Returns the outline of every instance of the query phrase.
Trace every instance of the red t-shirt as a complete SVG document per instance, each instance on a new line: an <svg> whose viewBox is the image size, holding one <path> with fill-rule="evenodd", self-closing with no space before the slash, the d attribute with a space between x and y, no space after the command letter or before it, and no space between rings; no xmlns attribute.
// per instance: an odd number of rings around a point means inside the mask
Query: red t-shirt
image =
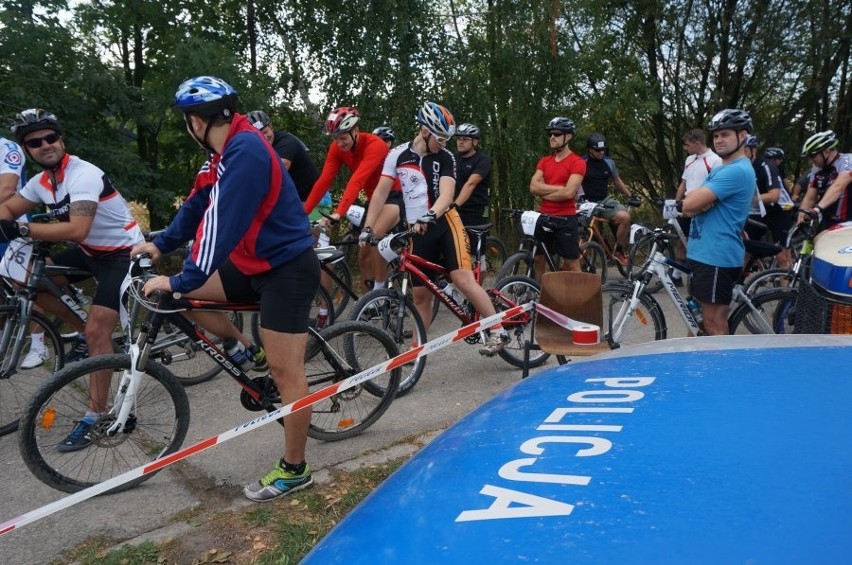
<svg viewBox="0 0 852 565"><path fill-rule="evenodd" d="M340 199L336 212L343 217L354 202L361 190L364 190L369 200L379 181L383 164L389 150L386 143L379 137L369 133L360 132L356 143L353 149L349 151L343 151L334 141L330 146L327 157L320 176L315 183L308 198L305 203L305 211L310 214L329 189L341 165L346 165L351 172L351 176Z"/></svg>
<svg viewBox="0 0 852 565"><path fill-rule="evenodd" d="M573 173L584 177L586 170L586 163L581 157L572 152L559 161L553 154L541 158L535 169L543 171L543 182L547 184L565 186ZM540 212L545 214L561 216L576 216L576 207L574 198L562 201L552 201L542 198Z"/></svg>

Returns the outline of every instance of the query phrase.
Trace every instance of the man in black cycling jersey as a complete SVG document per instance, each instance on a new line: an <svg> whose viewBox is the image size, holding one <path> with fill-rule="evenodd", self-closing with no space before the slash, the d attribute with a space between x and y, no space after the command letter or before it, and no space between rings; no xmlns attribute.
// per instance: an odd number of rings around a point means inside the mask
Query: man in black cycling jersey
<svg viewBox="0 0 852 565"><path fill-rule="evenodd" d="M485 212L489 205L489 194L492 167L490 158L479 150L481 134L480 128L474 124L466 123L460 125L456 132L456 142L457 150L455 154L458 173L454 201L463 224L469 226L487 223Z"/></svg>
<svg viewBox="0 0 852 565"><path fill-rule="evenodd" d="M418 110L417 119L420 127L414 140L397 146L388 154L365 221L362 244L366 244L367 231L377 219L382 206L395 182L401 185L407 218L416 220L414 227L413 254L442 265L449 271L452 282L473 305L482 317L487 317L496 313L493 305L484 289L478 285L473 275L468 238L456 209L451 206L455 190L456 164L452 153L444 147L456 130L454 118L447 108L432 102L427 102ZM431 311L434 298L428 289L415 280L413 289L415 305L427 328L431 322ZM495 325L489 339L479 350L482 355L493 356L503 349L509 338L502 325Z"/></svg>
<svg viewBox="0 0 852 565"><path fill-rule="evenodd" d="M250 111L246 116L249 122L262 133L272 146L281 159L293 180L299 194L299 198L303 202L307 199L313 185L319 176L318 170L310 157L307 146L295 135L286 131L274 131L267 113L260 110Z"/></svg>
<svg viewBox="0 0 852 565"><path fill-rule="evenodd" d="M602 216L616 225L616 247L613 257L625 267L627 263L627 258L624 252L624 247L628 242L631 220L630 215L626 208L615 199L608 196L608 188L610 180L628 199L633 195L619 175L618 170L613 159L606 155L607 145L606 140L602 134L593 131L587 138L587 153L582 157L586 162L586 171L582 185L582 194L586 200L603 204L607 206L603 211Z"/></svg>
<svg viewBox="0 0 852 565"><path fill-rule="evenodd" d="M791 210L784 210L781 205L781 201L791 201L783 183L783 179L780 172L772 162L757 155L758 139L755 135L749 135L745 142L745 155L751 160L755 172L758 191L766 212L765 216L756 219L766 224L772 234L773 242L781 246L782 250L777 255L778 268L789 269L791 265L790 253L786 246L787 234L793 222ZM747 223L746 232L751 239L761 239L764 230Z"/></svg>
<svg viewBox="0 0 852 565"><path fill-rule="evenodd" d="M215 180L189 196L166 231L153 241L134 248L133 253L149 252L154 260L194 237L194 244L181 273L172 277L158 276L146 282L143 291L181 292L186 296L213 301L260 302L261 332L272 379L285 405L309 394L304 365L310 307L319 284L319 262L314 252L309 223L294 186L279 157L245 116L236 112L237 93L230 85L215 77L203 76L184 81L175 95L174 106L183 113L189 135L211 156L199 174L215 175ZM311 470L304 460L311 409L304 409L285 417L283 456L268 474L244 488L245 497L262 503L312 485ZM218 328L207 328L218 335Z"/></svg>
<svg viewBox="0 0 852 565"><path fill-rule="evenodd" d="M850 217L850 199L852 195L839 184L829 194L829 188L840 177L852 170L852 154L838 152L839 140L833 131L829 130L814 134L805 142L801 156L807 156L813 165L812 178L802 202L802 208L812 209L820 214L822 227L844 221ZM807 217L802 212L798 221L803 221Z"/></svg>

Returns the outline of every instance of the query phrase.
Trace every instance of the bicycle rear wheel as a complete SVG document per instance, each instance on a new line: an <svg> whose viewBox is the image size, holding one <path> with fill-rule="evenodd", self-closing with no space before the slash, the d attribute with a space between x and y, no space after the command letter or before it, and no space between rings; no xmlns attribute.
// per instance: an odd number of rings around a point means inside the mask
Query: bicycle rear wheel
<svg viewBox="0 0 852 565"><path fill-rule="evenodd" d="M754 310L746 303L741 304L729 317L729 330L732 335L739 334L789 334L794 333L796 320L796 301L798 294L797 289L777 288L758 293L750 299Z"/></svg>
<svg viewBox="0 0 852 565"><path fill-rule="evenodd" d="M640 295L639 303L635 310L631 310L629 304L633 291L633 285L620 282L609 282L602 287L603 322L604 326L601 330L612 347L619 347L659 340L666 338L667 331L665 319L660 305L649 295L644 293Z"/></svg>
<svg viewBox="0 0 852 565"><path fill-rule="evenodd" d="M198 344L166 320L163 325L151 352L151 356L154 361L168 367L170 371L183 386L190 386L208 381L218 374L222 369L213 359L203 352ZM242 331L243 327L242 315L238 312L232 311L227 313L228 317L238 330ZM221 339L200 328L216 345L221 343Z"/></svg>
<svg viewBox="0 0 852 565"><path fill-rule="evenodd" d="M370 292L361 297L352 308L351 314L352 320L365 321L387 332L402 351L406 351L413 345L425 344L427 340L425 326L411 298L401 295L397 289L378 289ZM408 393L418 383L425 367L426 355L404 365L396 397L400 397Z"/></svg>
<svg viewBox="0 0 852 565"><path fill-rule="evenodd" d="M184 440L189 423L190 408L185 390L167 369L156 363L148 361L124 430L110 437L106 431L114 422L120 406L113 404L121 387L123 377L130 369L130 356L126 354L113 354L90 358L71 364L56 374L40 388L22 414L19 437L19 447L25 464L36 477L47 485L65 492L75 492L104 481L176 451ZM90 443L75 450L61 452L57 449L78 425L79 421L94 404L90 397L89 388L92 379L100 379L106 388L104 410L87 432ZM152 473L115 488L111 492L128 489L150 478Z"/></svg>
<svg viewBox="0 0 852 565"><path fill-rule="evenodd" d="M18 426L18 422L26 404L38 388L43 385L52 374L61 369L64 363L63 343L54 326L47 317L36 311L31 312L29 324L22 324L17 303L14 302L0 310L0 343L3 349L0 382L0 436L14 432ZM13 350L18 342L23 345L16 359Z"/></svg>
<svg viewBox="0 0 852 565"><path fill-rule="evenodd" d="M504 311L514 306L538 300L540 296L540 286L531 278L521 276L502 278L490 295L497 311ZM532 327L532 316L530 312L526 312L516 317L503 321L503 326L509 335L511 340L497 354L504 360L515 367L523 368L525 344L530 338ZM529 367L536 367L542 365L551 354L539 350L530 350Z"/></svg>
<svg viewBox="0 0 852 565"><path fill-rule="evenodd" d="M306 351L306 373L310 391L314 392L380 364L398 355L399 349L388 333L366 322L346 321L327 328L320 333L320 339L311 336ZM388 408L396 395L402 372L401 367L379 373L371 379L314 404L309 431L311 437L325 441L338 441L360 434L378 420Z"/></svg>
<svg viewBox="0 0 852 565"><path fill-rule="evenodd" d="M749 297L753 297L764 291L777 288L793 288L796 286L797 278L794 271L786 269L769 269L751 274L743 283L744 291Z"/></svg>

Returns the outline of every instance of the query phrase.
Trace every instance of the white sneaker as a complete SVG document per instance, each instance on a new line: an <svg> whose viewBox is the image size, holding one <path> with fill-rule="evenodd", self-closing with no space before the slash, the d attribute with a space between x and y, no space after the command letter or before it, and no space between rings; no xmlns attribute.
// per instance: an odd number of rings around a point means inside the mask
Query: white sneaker
<svg viewBox="0 0 852 565"><path fill-rule="evenodd" d="M45 348L32 348L21 363L21 369L31 369L41 365L49 358L49 351Z"/></svg>

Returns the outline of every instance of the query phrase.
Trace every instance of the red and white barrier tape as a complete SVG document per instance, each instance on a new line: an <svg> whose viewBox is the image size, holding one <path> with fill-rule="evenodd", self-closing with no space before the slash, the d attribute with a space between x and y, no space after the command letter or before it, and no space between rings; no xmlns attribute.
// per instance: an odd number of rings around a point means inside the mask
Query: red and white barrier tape
<svg viewBox="0 0 852 565"><path fill-rule="evenodd" d="M478 332L496 325L505 319L516 316L533 308L533 302L516 306L460 328L398 355L393 358L344 380L321 389L276 410L249 421L233 429L201 441L172 454L126 472L0 524L0 536L119 486L143 476L154 472L183 459L262 426L385 373L418 358L432 353Z"/></svg>
<svg viewBox="0 0 852 565"><path fill-rule="evenodd" d="M592 345L600 343L600 327L596 325L579 322L541 304L536 304L536 311L543 315L562 327L572 332L572 340L575 344L582 345Z"/></svg>

